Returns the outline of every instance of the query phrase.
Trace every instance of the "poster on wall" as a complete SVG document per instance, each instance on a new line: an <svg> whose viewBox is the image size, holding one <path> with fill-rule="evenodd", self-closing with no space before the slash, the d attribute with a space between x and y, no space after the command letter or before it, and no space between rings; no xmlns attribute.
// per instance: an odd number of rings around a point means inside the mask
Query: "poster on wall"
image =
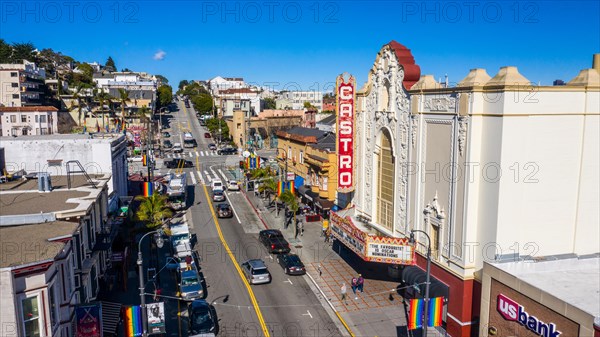
<svg viewBox="0 0 600 337"><path fill-rule="evenodd" d="M345 193L354 191L354 150L355 92L355 80L353 76L345 73L338 76L336 82L336 105L337 127L337 144L336 144L338 156L338 192Z"/></svg>
<svg viewBox="0 0 600 337"><path fill-rule="evenodd" d="M155 303L147 304L148 329L148 333L153 334L166 333L165 323L164 302Z"/></svg>
<svg viewBox="0 0 600 337"><path fill-rule="evenodd" d="M103 337L102 326L102 311L101 304L94 304L92 305L84 305L78 306L75 310L76 330L75 337Z"/></svg>

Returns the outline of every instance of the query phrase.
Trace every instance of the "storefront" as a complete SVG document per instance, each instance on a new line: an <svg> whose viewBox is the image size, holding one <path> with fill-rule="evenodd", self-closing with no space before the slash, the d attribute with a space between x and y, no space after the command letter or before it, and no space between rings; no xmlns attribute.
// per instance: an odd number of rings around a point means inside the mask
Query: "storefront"
<svg viewBox="0 0 600 337"><path fill-rule="evenodd" d="M600 257L586 259L574 258L541 262L527 261L502 263L484 264L480 335L504 337L514 336L571 337L579 336L594 337L600 336L600 327L593 322L600 323L600 296L598 292L598 281L600 277Z"/></svg>

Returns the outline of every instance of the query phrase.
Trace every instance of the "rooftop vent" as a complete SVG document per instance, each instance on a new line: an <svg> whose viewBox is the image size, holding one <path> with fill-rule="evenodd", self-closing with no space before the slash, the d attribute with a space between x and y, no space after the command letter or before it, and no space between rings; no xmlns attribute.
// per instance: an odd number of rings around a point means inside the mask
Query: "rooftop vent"
<svg viewBox="0 0 600 337"><path fill-rule="evenodd" d="M52 190L51 178L49 173L47 172L40 172L37 174L38 180L38 191L41 192L51 192Z"/></svg>

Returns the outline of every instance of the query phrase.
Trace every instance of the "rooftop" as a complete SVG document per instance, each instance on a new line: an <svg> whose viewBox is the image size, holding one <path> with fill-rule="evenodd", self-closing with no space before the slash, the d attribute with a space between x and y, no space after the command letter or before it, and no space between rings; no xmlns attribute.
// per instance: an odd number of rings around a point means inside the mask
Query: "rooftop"
<svg viewBox="0 0 600 337"><path fill-rule="evenodd" d="M72 235L78 227L78 222L55 221L45 223L14 226L0 226L0 246L7 247L0 256L0 268L22 265L43 260L52 259L57 256L64 247L64 243L60 241L48 241L50 240Z"/></svg>
<svg viewBox="0 0 600 337"><path fill-rule="evenodd" d="M493 263L491 265L505 272L518 278L524 282L592 315L595 317L595 324L600 325L600 254L585 258L569 258L538 262L528 261Z"/></svg>
<svg viewBox="0 0 600 337"><path fill-rule="evenodd" d="M28 112L47 111L58 111L58 109L52 106L28 106L24 107L0 107L0 112Z"/></svg>
<svg viewBox="0 0 600 337"><path fill-rule="evenodd" d="M334 114L328 114L330 115L317 122L317 124L333 125L336 124L337 120L336 119L336 115Z"/></svg>
<svg viewBox="0 0 600 337"><path fill-rule="evenodd" d="M318 139L316 144L311 144L308 146L321 150L326 150L335 152L336 150L336 135L332 133L326 133L324 137L319 139Z"/></svg>
<svg viewBox="0 0 600 337"><path fill-rule="evenodd" d="M29 135L25 137L0 137L3 146L7 146L11 142L28 141L26 142L37 141L64 141L87 140L98 143L99 142L103 142L110 143L114 141L119 138L124 137L123 133L104 133L100 134L63 134L41 135Z"/></svg>

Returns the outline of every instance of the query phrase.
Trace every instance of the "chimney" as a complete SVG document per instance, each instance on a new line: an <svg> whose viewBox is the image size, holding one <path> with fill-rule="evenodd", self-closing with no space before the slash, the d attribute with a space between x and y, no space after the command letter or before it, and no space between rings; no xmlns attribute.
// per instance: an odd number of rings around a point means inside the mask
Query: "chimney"
<svg viewBox="0 0 600 337"><path fill-rule="evenodd" d="M600 72L600 53L597 53L593 55L593 61L592 68Z"/></svg>

